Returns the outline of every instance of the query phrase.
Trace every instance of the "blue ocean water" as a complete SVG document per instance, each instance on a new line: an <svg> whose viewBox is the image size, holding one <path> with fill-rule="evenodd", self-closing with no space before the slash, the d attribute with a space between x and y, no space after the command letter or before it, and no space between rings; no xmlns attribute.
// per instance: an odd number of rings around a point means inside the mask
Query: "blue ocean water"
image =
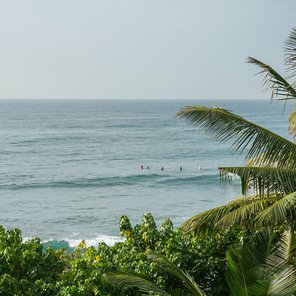
<svg viewBox="0 0 296 296"><path fill-rule="evenodd" d="M196 127L188 125L184 120L176 118L176 112L186 105L198 104L210 106L217 105L231 110L288 138L287 119L288 108L283 112L283 105L271 105L267 101L247 101L151 100L79 100L0 100L0 166L0 224L7 228L20 227L25 237L39 236L43 240L65 240L74 244L85 238L91 245L103 240L111 243L119 237L118 222L121 215L129 215L132 224L140 223L142 215L150 211L159 225L168 216L177 227L186 219L201 211L223 204L240 195L240 185L237 179L221 187L217 167L243 164L243 157L231 156L230 143L221 143L210 137ZM146 169L140 170L141 164Z"/></svg>

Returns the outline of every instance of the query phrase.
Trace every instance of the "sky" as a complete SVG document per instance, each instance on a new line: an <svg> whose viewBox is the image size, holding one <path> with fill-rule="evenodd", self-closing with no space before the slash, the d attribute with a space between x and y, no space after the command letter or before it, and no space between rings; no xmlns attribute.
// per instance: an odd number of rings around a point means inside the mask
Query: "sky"
<svg viewBox="0 0 296 296"><path fill-rule="evenodd" d="M280 72L283 72L284 44L291 30L296 24L295 14L296 8L295 0L157 0L0 0L0 98L40 98L159 99L268 99L270 94L262 92L262 81L255 66L246 63L247 56L253 56L271 65Z"/></svg>

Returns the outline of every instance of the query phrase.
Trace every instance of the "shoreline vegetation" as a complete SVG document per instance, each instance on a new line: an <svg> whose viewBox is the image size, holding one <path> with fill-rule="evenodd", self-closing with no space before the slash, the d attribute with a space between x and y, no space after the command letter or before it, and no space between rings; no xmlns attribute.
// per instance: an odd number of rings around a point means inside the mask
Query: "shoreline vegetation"
<svg viewBox="0 0 296 296"><path fill-rule="evenodd" d="M185 119L221 141L231 141L235 153L246 151L246 165L239 167L219 167L221 180L227 182L227 173L235 174L240 177L242 196L225 205L200 213L186 221L181 227L175 229L170 219L165 219L159 229L150 213L143 214L142 224L132 226L127 216L122 216L119 222L119 231L124 240L109 247L106 243L99 243L97 247L87 247L84 240L74 250L45 248L38 238L23 241L21 230L17 229L6 230L0 226L0 294L9 295L157 295L296 295L296 238L295 234L296 202L296 144L223 108L199 106L185 106L176 116ZM287 81L296 76L296 28L294 28L285 44L286 56L285 63L290 74L286 80L270 66L252 57L248 58L248 62L259 67L262 74L264 84L272 90L272 95L281 100L289 100L296 99L295 83ZM289 131L294 141L296 134L296 108L289 116Z"/></svg>

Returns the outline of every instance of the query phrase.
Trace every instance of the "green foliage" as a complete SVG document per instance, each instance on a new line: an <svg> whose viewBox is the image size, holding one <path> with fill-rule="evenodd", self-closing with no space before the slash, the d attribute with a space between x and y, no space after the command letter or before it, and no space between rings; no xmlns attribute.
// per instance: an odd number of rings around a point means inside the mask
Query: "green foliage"
<svg viewBox="0 0 296 296"><path fill-rule="evenodd" d="M251 240L244 242L241 246L232 248L228 250L226 255L227 259L227 283L232 295L295 295L296 291L295 277L296 273L295 265L291 263L291 256L293 253L293 246L295 243L294 232L290 229L284 231L281 237L278 233L267 230L255 233Z"/></svg>
<svg viewBox="0 0 296 296"><path fill-rule="evenodd" d="M63 271L65 267L65 263L61 258L60 253L57 253L49 249L43 252L43 247L39 239L32 239L22 243L22 238L21 231L18 229L5 230L1 225L0 227L0 293L7 295L53 295L56 291L55 283L59 276Z"/></svg>
<svg viewBox="0 0 296 296"><path fill-rule="evenodd" d="M150 279L142 275L129 272L121 272L109 273L105 275L111 282L116 283L124 284L130 287L136 287L145 294L157 293L155 294L160 295L167 296L182 295L205 296L204 292L200 288L193 278L189 273L184 271L172 263L166 258L155 253L151 251L147 251L146 253L149 260L153 261L154 263L169 274L173 275L180 282L181 286L176 288L168 287L167 286L165 290L161 288Z"/></svg>
<svg viewBox="0 0 296 296"><path fill-rule="evenodd" d="M179 287L180 283L172 276L167 273L163 273L155 264L148 261L144 253L148 250L153 250L158 254L164 256L178 267L189 272L200 286L203 290L209 291L215 295L225 290L225 271L226 265L225 254L227 249L231 246L239 244L243 234L236 228L224 230L217 234L211 236L201 237L197 237L193 234L184 234L181 229L174 230L172 222L168 219L164 221L158 230L151 214L145 214L141 225L137 225L132 229L127 217L122 217L119 225L128 225L128 230L125 243L117 244L113 247L109 248L109 252L117 248L113 255L117 260L119 255L122 257L118 266L121 270L131 270L137 273L144 274L155 281L159 285L164 288L170 287L175 288ZM122 228L123 232L126 228Z"/></svg>
<svg viewBox="0 0 296 296"><path fill-rule="evenodd" d="M179 229L174 229L172 222L167 218L158 229L151 213L143 215L142 223L133 227L127 217L123 216L120 220L120 232L125 238L123 242L118 242L111 246L101 243L96 247L86 247L84 240L72 252L68 250L54 250L50 248L43 250L43 246L38 238L23 242L20 229L5 230L0 226L0 293L7 295L58 295L62 296L75 295L140 295L137 289L113 284L103 276L107 273L117 271L134 272L150 278L162 289L178 291L183 284L175 275L162 268L155 262L148 259L146 253L153 251L181 270L186 270L186 275L198 284L209 295L221 295L227 292L225 282L226 260L225 256L227 249L233 246L240 245L243 234L236 228L230 228L212 236L197 237L192 234L185 234Z"/></svg>

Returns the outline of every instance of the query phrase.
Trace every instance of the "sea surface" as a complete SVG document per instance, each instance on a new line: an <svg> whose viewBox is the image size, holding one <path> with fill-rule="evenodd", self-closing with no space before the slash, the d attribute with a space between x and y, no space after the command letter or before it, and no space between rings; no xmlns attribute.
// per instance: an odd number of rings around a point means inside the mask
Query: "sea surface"
<svg viewBox="0 0 296 296"><path fill-rule="evenodd" d="M118 221L122 215L127 215L133 225L141 223L142 215L147 212L152 213L158 225L166 218L170 218L176 227L190 217L200 212L223 204L241 195L239 179L235 178L225 185L221 186L217 166L243 165L244 156L231 155L231 143L220 143L196 127L190 125L183 119L176 118L176 114L182 106L196 104L224 107L287 138L287 114L290 108L283 109L283 104L271 105L268 101L248 100L244 101L226 100L208 101L192 100L82 100L0 100L0 201L0 224L7 228L20 227L25 238L38 236L44 241L67 241L72 247L84 238L90 246L102 241L111 243L119 239Z"/></svg>

